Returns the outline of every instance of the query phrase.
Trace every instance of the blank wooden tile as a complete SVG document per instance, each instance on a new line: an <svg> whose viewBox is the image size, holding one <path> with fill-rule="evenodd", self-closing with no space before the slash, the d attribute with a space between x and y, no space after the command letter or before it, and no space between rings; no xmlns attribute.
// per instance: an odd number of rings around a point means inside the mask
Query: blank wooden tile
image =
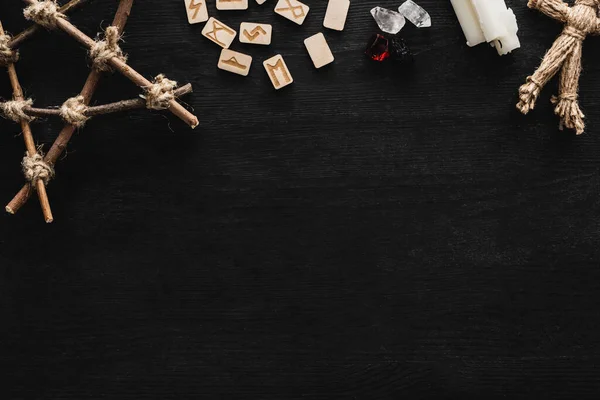
<svg viewBox="0 0 600 400"><path fill-rule="evenodd" d="M280 15L298 24L298 25L302 25L309 11L309 6L306 5L296 0L279 0L275 8L275 12Z"/></svg>
<svg viewBox="0 0 600 400"><path fill-rule="evenodd" d="M206 3L206 0L185 0L185 5L189 24L194 24L207 21L209 17Z"/></svg>
<svg viewBox="0 0 600 400"><path fill-rule="evenodd" d="M219 10L244 10L248 9L248 0L216 0L216 8Z"/></svg>
<svg viewBox="0 0 600 400"><path fill-rule="evenodd" d="M237 34L236 31L217 20L213 17L211 17L206 24L202 31L202 35L220 46L224 48L228 48L230 46Z"/></svg>
<svg viewBox="0 0 600 400"><path fill-rule="evenodd" d="M268 24L252 23L246 22L242 22L240 26L240 33L239 38L240 42L245 43L261 45L270 45L271 41L272 31L272 26Z"/></svg>
<svg viewBox="0 0 600 400"><path fill-rule="evenodd" d="M346 20L350 5L350 0L329 0L329 1L323 25L327 28L333 30L342 31L344 28Z"/></svg>
<svg viewBox="0 0 600 400"><path fill-rule="evenodd" d="M334 61L334 57L331 51L323 34L319 33L306 39L305 39L304 43L312 60L314 64L315 68L320 68Z"/></svg>
<svg viewBox="0 0 600 400"><path fill-rule="evenodd" d="M247 76L249 73L252 62L252 57L248 55L227 49L223 49L219 58L218 67L220 69L240 75Z"/></svg>
<svg viewBox="0 0 600 400"><path fill-rule="evenodd" d="M263 62L263 65L275 89L278 90L294 82L291 74L286 65L281 55L277 55Z"/></svg>
<svg viewBox="0 0 600 400"><path fill-rule="evenodd" d="M267 0L256 0L256 2L260 5L264 4L266 1Z"/></svg>

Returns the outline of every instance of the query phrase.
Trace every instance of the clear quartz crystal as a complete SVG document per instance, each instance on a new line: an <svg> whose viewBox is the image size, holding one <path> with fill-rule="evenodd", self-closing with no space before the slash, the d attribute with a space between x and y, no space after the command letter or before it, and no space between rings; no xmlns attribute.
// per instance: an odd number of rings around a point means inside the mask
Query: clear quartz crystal
<svg viewBox="0 0 600 400"><path fill-rule="evenodd" d="M412 0L407 0L398 9L399 13L403 15L408 20L419 28L431 27L431 18L429 14L421 7Z"/></svg>
<svg viewBox="0 0 600 400"><path fill-rule="evenodd" d="M372 9L371 13L373 17L377 23L381 31L385 33L392 34L397 34L405 25L406 21L403 15L397 12L383 8L378 6Z"/></svg>

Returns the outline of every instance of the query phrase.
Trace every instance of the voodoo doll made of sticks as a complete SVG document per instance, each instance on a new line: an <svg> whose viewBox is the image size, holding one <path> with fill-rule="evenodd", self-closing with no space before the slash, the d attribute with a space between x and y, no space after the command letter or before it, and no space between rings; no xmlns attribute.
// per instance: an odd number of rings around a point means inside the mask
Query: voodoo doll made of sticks
<svg viewBox="0 0 600 400"><path fill-rule="evenodd" d="M587 35L600 35L600 20L598 16L598 10L600 6L600 0L575 0L574 5L570 7L561 0L529 0L528 7L535 9L565 24L564 29L551 48L545 55L541 64L532 76L528 77L526 83L519 88L519 100L517 107L524 115L533 109L542 88L561 70L558 96L553 96L551 100L555 107L555 113L560 119L560 129L564 127L575 130L578 135L584 133L585 125L583 120L584 116L578 104L578 89L581 70L582 44Z"/></svg>

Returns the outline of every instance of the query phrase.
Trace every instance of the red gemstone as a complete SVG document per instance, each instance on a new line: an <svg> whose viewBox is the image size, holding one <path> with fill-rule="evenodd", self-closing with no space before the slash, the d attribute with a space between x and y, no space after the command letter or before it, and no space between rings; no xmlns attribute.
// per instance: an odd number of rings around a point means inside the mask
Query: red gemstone
<svg viewBox="0 0 600 400"><path fill-rule="evenodd" d="M390 57L389 42L387 38L380 34L374 34L369 40L365 53L370 59L381 62L385 60Z"/></svg>

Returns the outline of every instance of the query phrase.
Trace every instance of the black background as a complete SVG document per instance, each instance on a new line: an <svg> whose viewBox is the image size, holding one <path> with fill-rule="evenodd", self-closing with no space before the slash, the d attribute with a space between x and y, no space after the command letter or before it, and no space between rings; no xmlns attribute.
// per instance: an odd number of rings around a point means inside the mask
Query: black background
<svg viewBox="0 0 600 400"><path fill-rule="evenodd" d="M408 25L402 34L417 55L413 68L401 69L375 65L362 55L367 38L377 29L368 11L377 5L395 9L401 2L353 1L345 32L324 31L337 60L333 65L315 71L302 42L321 28L327 1L306 0L312 9L302 27L273 14L274 0L242 12L217 12L211 0L208 13L237 29L242 21L273 23L274 37L271 47L241 45L236 39L232 48L254 56L250 77L244 78L216 69L219 48L200 35L203 24L188 26L183 0L137 0L127 27L124 45L132 66L149 78L161 72L182 83L191 82L196 92L185 100L201 119L194 132L169 114L144 110L95 118L75 136L48 190L56 222L45 226L36 197L17 215L0 217L0 399L391 399L596 398L600 390L599 349L600 129L600 43L594 37L585 42L581 98L589 129L583 137L560 131L548 98L556 91L555 81L542 93L537 110L525 118L515 110L517 87L531 74L562 26L525 6L525 1L509 1L518 17L522 49L504 58L485 45L469 49L448 1L419 0L433 17L433 28L420 30ZM89 70L84 50L65 34L42 32L23 46L18 71L25 90L41 106L57 105L80 90ZM0 198L7 203L24 182L18 167L25 148L17 125L3 120L0 124ZM71 17L90 37L111 21L118 2L97 0ZM97 104L135 97L140 91L117 73L105 79L95 99ZM261 64L276 53L283 54L296 83L276 93ZM3 1L0 10L6 28L14 33L27 26L20 14L21 1ZM62 123L52 120L34 124L35 141L49 148ZM9 79L1 79L0 95L10 97Z"/></svg>

